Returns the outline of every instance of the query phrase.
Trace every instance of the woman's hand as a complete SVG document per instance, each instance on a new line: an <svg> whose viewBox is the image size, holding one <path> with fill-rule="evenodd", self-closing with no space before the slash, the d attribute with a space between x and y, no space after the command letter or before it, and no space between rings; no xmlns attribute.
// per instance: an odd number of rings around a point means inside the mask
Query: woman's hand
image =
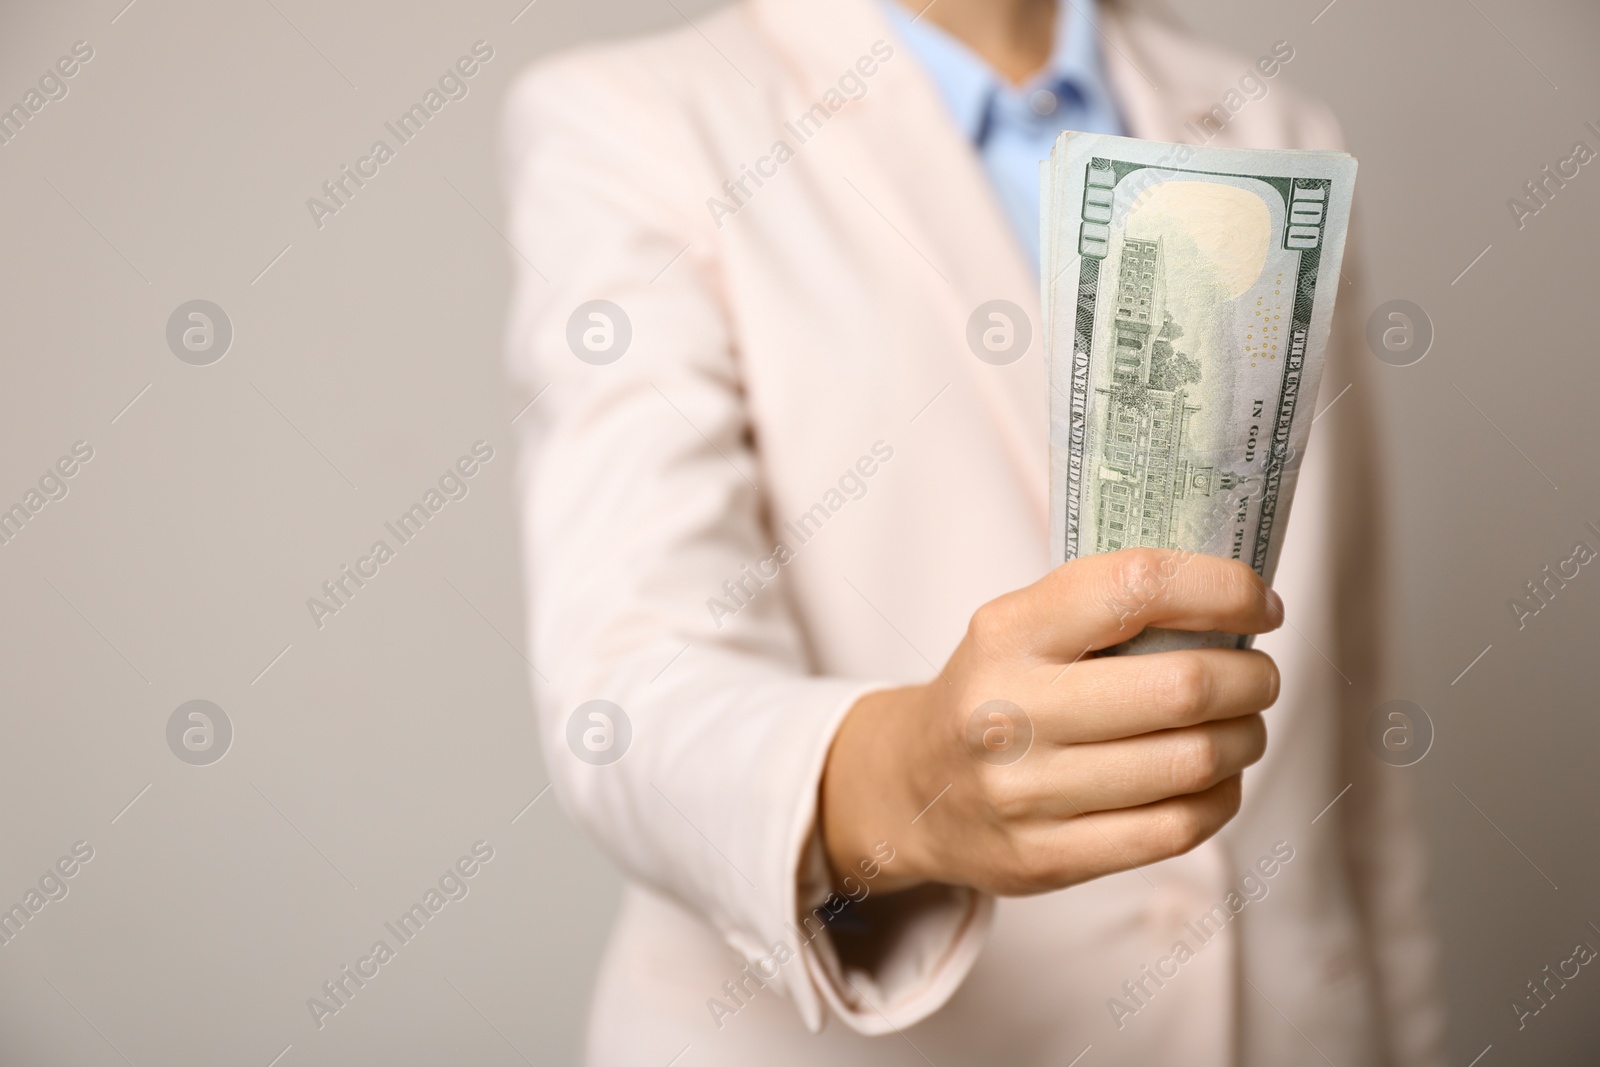
<svg viewBox="0 0 1600 1067"><path fill-rule="evenodd" d="M1153 549L1130 549L1068 562L1034 584L979 607L941 676L923 685L869 694L852 707L831 747L821 787L820 821L833 870L851 871L885 839L895 850L896 862L883 868L878 888L893 890L928 882L957 884L1007 896L1044 892L1185 853L1216 833L1240 808L1240 772L1263 755L1267 733L1260 713L1279 695L1279 674L1271 658L1258 651L1208 649L1097 657L1095 651L1123 642L1147 627L1252 634L1275 630L1283 620L1282 602L1246 565L1210 556Z"/></svg>

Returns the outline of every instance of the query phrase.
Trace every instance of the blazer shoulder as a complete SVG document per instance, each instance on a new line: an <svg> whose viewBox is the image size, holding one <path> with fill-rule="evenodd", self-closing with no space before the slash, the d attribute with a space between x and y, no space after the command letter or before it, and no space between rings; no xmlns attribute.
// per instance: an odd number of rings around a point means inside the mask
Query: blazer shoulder
<svg viewBox="0 0 1600 1067"><path fill-rule="evenodd" d="M755 23L748 3L736 3L697 23L637 37L576 46L536 61L517 75L503 105L500 130L502 157L513 177L539 153L557 152L573 165L612 175L628 173L683 210L702 204L707 190L718 187L752 137L774 128L770 107L789 71Z"/></svg>
<svg viewBox="0 0 1600 1067"><path fill-rule="evenodd" d="M633 116L638 123L654 125L673 115L692 118L698 110L758 96L755 87L774 70L775 63L745 4L733 4L699 23L633 37L574 46L533 62L516 76L508 95L508 110L513 116L526 111L552 110L596 118Z"/></svg>

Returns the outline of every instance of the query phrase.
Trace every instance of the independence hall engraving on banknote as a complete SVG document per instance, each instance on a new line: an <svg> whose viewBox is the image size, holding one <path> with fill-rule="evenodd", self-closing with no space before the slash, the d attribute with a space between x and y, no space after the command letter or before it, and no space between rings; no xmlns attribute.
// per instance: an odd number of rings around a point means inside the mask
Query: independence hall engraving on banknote
<svg viewBox="0 0 1600 1067"><path fill-rule="evenodd" d="M1109 387L1095 390L1103 399L1104 416L1099 468L1095 473L1097 552L1105 552L1132 546L1178 547L1174 528L1179 503L1192 496L1210 496L1213 488L1232 488L1236 477L1195 463L1185 446L1190 421L1201 407L1188 401L1187 387L1200 381L1201 364L1173 347L1183 331L1166 310L1166 284L1161 240L1129 238L1122 241L1114 316L1111 323L1111 373Z"/></svg>

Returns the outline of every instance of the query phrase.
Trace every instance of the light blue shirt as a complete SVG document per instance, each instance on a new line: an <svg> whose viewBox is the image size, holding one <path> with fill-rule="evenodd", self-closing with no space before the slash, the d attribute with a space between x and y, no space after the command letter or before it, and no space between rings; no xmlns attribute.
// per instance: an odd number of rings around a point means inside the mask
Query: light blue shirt
<svg viewBox="0 0 1600 1067"><path fill-rule="evenodd" d="M881 0L892 24L932 78L952 118L974 146L1006 216L1036 273L1039 269L1039 163L1048 157L1057 135L1064 130L1122 135L1126 131L1105 80L1094 0L1062 0L1057 14L1054 47L1045 67L1022 87L1013 87L963 43L894 0Z"/></svg>

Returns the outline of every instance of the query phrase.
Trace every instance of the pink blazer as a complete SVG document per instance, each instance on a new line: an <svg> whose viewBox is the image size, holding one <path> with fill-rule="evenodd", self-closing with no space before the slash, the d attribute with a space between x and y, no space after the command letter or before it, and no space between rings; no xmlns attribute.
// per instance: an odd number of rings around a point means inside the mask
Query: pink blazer
<svg viewBox="0 0 1600 1067"><path fill-rule="evenodd" d="M980 604L1047 571L1047 370L1039 338L1039 291L972 152L873 0L745 0L696 25L644 40L584 48L536 65L516 85L505 126L517 285L509 339L512 372L539 399L518 420L531 658L547 763L561 802L627 873L628 891L594 993L588 1056L593 1064L1029 1064L1138 1065L1437 1064L1444 1039L1419 849L1403 771L1377 761L1362 741L1369 712L1392 693L1383 674L1368 371L1357 299L1345 292L1317 420L1276 584L1288 604L1288 626L1258 642L1280 663L1284 682L1265 759L1246 775L1242 813L1211 843L1158 865L1033 898L998 900L950 886L917 893L848 938L815 917L831 910L813 827L820 771L839 720L866 690L933 677ZM1104 59L1131 131L1177 141L1253 67L1115 8L1104 14ZM1226 122L1216 144L1335 148L1340 136L1330 115L1277 80ZM993 298L1021 305L1033 322L1033 347L1008 367L979 361L965 340L972 311ZM612 701L610 732L579 705Z"/></svg>

